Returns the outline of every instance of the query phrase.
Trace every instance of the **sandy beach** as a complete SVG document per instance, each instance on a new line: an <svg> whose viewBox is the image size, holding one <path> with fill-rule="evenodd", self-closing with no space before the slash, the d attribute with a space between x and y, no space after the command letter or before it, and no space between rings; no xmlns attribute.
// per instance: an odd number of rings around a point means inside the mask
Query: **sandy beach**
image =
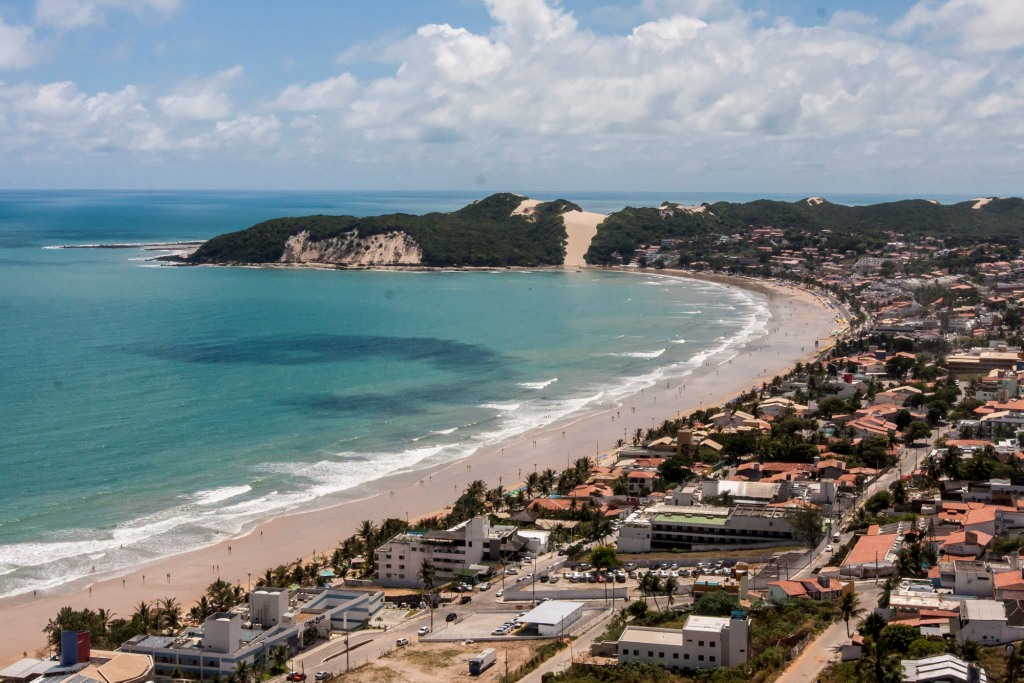
<svg viewBox="0 0 1024 683"><path fill-rule="evenodd" d="M733 396L790 369L794 363L812 357L832 343L832 333L845 327L834 309L810 292L785 285L749 279L711 276L702 278L744 287L766 298L772 315L767 333L739 350L733 358L716 357L687 376L672 379L619 402L539 430L535 430L462 461L428 470L392 476L365 485L361 500L321 510L284 516L262 524L245 536L228 539L220 544L145 565L126 575L99 581L73 592L21 596L0 601L0 667L20 657L47 653L42 629L61 607L110 609L119 617L129 617L140 602L175 597L187 612L210 582L219 577L245 587L270 567L333 549L340 540L354 533L360 521L407 516L412 519L442 511L472 480L481 479L490 487L500 484L512 489L534 469L561 469L575 458L607 454L624 435L703 406L720 405Z"/></svg>

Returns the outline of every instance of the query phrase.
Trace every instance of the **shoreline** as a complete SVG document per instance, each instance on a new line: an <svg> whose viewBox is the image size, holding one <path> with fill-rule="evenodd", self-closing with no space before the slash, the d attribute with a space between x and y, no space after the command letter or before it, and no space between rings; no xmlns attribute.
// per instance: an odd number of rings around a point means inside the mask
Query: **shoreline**
<svg viewBox="0 0 1024 683"><path fill-rule="evenodd" d="M650 271L643 273L708 281L752 291L765 302L771 314L765 332L728 351L731 358L721 356L685 374L614 402L605 402L585 412L524 433L456 462L384 477L352 491L359 498L311 511L295 511L259 524L248 533L209 546L153 561L124 574L84 584L77 590L35 597L26 594L0 600L6 617L0 630L4 637L0 665L28 653L32 657L44 642L42 627L63 606L111 609L118 617L129 618L137 603L174 596L187 612L209 583L218 578L243 586L272 566L333 548L339 540L354 533L361 519L378 522L388 516L415 519L443 511L473 479L483 479L487 485L514 488L534 467L563 469L563 462L610 452L622 434L707 405L720 405L738 394L791 368L794 364L826 351L839 325L836 312L816 294L792 285L730 276L705 276L675 271Z"/></svg>

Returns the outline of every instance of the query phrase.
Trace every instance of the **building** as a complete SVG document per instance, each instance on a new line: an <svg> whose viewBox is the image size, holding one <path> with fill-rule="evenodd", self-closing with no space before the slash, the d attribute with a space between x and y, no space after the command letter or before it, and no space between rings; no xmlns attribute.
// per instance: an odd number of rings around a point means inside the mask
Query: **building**
<svg viewBox="0 0 1024 683"><path fill-rule="evenodd" d="M895 534L871 534L862 536L847 556L840 570L841 576L861 578L887 576L896 572L894 562L901 545L901 539L899 535Z"/></svg>
<svg viewBox="0 0 1024 683"><path fill-rule="evenodd" d="M525 614L520 620L523 624L536 626L539 635L547 637L558 637L565 633L565 630L582 618L585 604L581 602L560 601L552 600L539 605Z"/></svg>
<svg viewBox="0 0 1024 683"><path fill-rule="evenodd" d="M961 601L960 618L954 625L956 638L961 644L970 639L982 646L1000 645L1024 639L1024 628L1008 624L1005 603L996 600L975 599Z"/></svg>
<svg viewBox="0 0 1024 683"><path fill-rule="evenodd" d="M768 583L769 597L772 603L783 604L791 599L804 598L816 600L837 599L843 594L854 590L854 584L850 582L844 584L827 576L819 575L813 578L805 579L776 581Z"/></svg>
<svg viewBox="0 0 1024 683"><path fill-rule="evenodd" d="M177 671L187 677L208 678L218 675L225 677L231 676L239 663L270 665L272 651L283 645L291 657L312 640L329 637L331 630L352 630L367 623L384 607L384 592L368 592L333 588L288 590L273 588L253 590L248 604L231 612L216 613L208 617L200 627L189 627L176 636L138 635L122 644L120 651L152 656L157 675L168 676Z"/></svg>
<svg viewBox="0 0 1024 683"><path fill-rule="evenodd" d="M996 346L992 348L973 348L963 353L951 354L946 357L946 363L950 373L958 378L987 376L992 370L1019 370L1018 363L1021 359L1021 349L1017 347Z"/></svg>
<svg viewBox="0 0 1024 683"><path fill-rule="evenodd" d="M743 612L734 612L731 617L690 616L682 629L668 629L628 626L617 641L618 663L641 662L660 665L673 670L692 670L710 668L740 666L748 661L750 649L750 620Z"/></svg>
<svg viewBox="0 0 1024 683"><path fill-rule="evenodd" d="M626 521L620 529L617 544L618 552L644 552L668 549L694 550L703 548L716 549L725 546L767 546L794 543L796 538L788 517L792 512L788 507L765 505L739 505L733 508L711 507L686 507L662 505L652 507Z"/></svg>
<svg viewBox="0 0 1024 683"><path fill-rule="evenodd" d="M154 666L152 656L90 649L87 637L84 646L62 647L61 660L24 658L0 671L0 680L12 683L23 683L37 679L49 683L141 683L152 677ZM80 635L88 636L87 632L72 632L66 632L70 641L81 641Z"/></svg>
<svg viewBox="0 0 1024 683"><path fill-rule="evenodd" d="M382 586L410 587L422 585L418 575L424 561L429 561L436 570L437 579L442 582L458 579L474 580L490 571L483 561L498 561L505 557L515 557L527 551L531 540L520 536L513 526L491 526L487 516L479 516L464 522L450 529L401 533L375 550L375 571Z"/></svg>
<svg viewBox="0 0 1024 683"><path fill-rule="evenodd" d="M950 654L946 654L917 660L905 660L901 661L902 671L902 682L907 683L987 683L988 680L984 669L975 664L968 663Z"/></svg>

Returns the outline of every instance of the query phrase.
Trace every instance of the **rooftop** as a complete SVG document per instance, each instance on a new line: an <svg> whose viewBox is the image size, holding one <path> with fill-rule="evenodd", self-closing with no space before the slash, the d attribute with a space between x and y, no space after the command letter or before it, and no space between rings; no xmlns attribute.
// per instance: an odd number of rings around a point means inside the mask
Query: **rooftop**
<svg viewBox="0 0 1024 683"><path fill-rule="evenodd" d="M581 602L551 600L551 601L541 604L526 614L521 620L523 623L527 623L547 625L556 625L573 613L585 605Z"/></svg>

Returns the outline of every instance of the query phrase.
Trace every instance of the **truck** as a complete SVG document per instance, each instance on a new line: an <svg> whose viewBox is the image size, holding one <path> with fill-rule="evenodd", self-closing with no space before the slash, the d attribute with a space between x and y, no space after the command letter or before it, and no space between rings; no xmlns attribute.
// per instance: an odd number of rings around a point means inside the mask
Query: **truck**
<svg viewBox="0 0 1024 683"><path fill-rule="evenodd" d="M493 647L483 651L478 655L469 660L469 674L473 676L479 675L496 662L496 651Z"/></svg>

